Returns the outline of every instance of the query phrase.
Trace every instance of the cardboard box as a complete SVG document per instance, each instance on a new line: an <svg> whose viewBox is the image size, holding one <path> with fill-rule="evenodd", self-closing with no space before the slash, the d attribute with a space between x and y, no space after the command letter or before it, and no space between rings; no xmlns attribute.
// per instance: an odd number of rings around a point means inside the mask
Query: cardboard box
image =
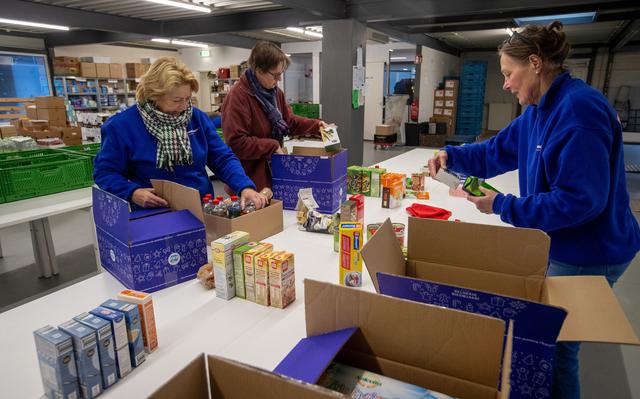
<svg viewBox="0 0 640 399"><path fill-rule="evenodd" d="M89 56L87 57L81 57L78 59L82 62L95 63L110 63L111 61L111 57L99 56Z"/></svg>
<svg viewBox="0 0 640 399"><path fill-rule="evenodd" d="M436 107L440 108L444 107L444 103L445 103L443 99L436 99L434 102L434 107Z"/></svg>
<svg viewBox="0 0 640 399"><path fill-rule="evenodd" d="M79 74L80 70L80 60L76 57L55 57L53 61L54 75L61 76L74 76Z"/></svg>
<svg viewBox="0 0 640 399"><path fill-rule="evenodd" d="M0 127L0 137L5 138L5 139L11 137L16 136L17 134L17 130L15 126L11 125L3 125L1 126Z"/></svg>
<svg viewBox="0 0 640 399"><path fill-rule="evenodd" d="M80 127L61 127L62 135L62 139L65 145L70 146L82 145L82 132Z"/></svg>
<svg viewBox="0 0 640 399"><path fill-rule="evenodd" d="M233 259L233 251L238 247L242 246L250 241L250 237L248 233L241 231L236 231L217 239L211 243L211 255L214 271L216 296L220 298L228 300L232 298L236 295L235 281Z"/></svg>
<svg viewBox="0 0 640 399"><path fill-rule="evenodd" d="M434 108L434 115L443 115L443 108Z"/></svg>
<svg viewBox="0 0 640 399"><path fill-rule="evenodd" d="M96 65L95 63L81 62L80 62L79 66L79 70L80 76L85 77L97 77L97 72Z"/></svg>
<svg viewBox="0 0 640 399"><path fill-rule="evenodd" d="M313 188L314 198L319 205L318 212L329 214L335 213L346 198L347 190L346 182L348 150L344 149L336 153L328 153L323 148L293 147L291 154L273 154L271 166L272 170L274 198L282 200L284 209L295 210L298 199L298 191L303 188ZM252 239L260 239L252 234Z"/></svg>
<svg viewBox="0 0 640 399"><path fill-rule="evenodd" d="M94 330L96 334L98 345L98 350L102 379L102 385L103 389L107 389L118 381L115 349L114 340L111 330L111 324L105 320L86 312L74 317L74 320Z"/></svg>
<svg viewBox="0 0 640 399"><path fill-rule="evenodd" d="M22 125L25 129L41 131L49 128L49 122L46 120L37 120L24 119L26 120L22 120Z"/></svg>
<svg viewBox="0 0 640 399"><path fill-rule="evenodd" d="M74 320L70 320L60 325L59 329L65 332L71 336L73 344L79 382L82 395L83 398L92 399L102 393L102 376L97 345L97 338L94 330Z"/></svg>
<svg viewBox="0 0 640 399"><path fill-rule="evenodd" d="M457 98L458 93L457 90L451 89L445 89L444 94L445 99L448 98Z"/></svg>
<svg viewBox="0 0 640 399"><path fill-rule="evenodd" d="M71 336L49 325L47 325L33 332L45 396L52 398L60 397L65 398L80 398L80 393L77 376L76 363Z"/></svg>
<svg viewBox="0 0 640 399"><path fill-rule="evenodd" d="M444 116L448 116L452 117L456 114L455 109L451 108L444 108L443 110L443 114Z"/></svg>
<svg viewBox="0 0 640 399"><path fill-rule="evenodd" d="M295 286L295 265L293 253L283 252L269 259L269 281L270 305L274 307L282 309L286 307L296 299Z"/></svg>
<svg viewBox="0 0 640 399"><path fill-rule="evenodd" d="M307 338L302 339L278 365L273 372L311 384L316 383L332 360L459 398L506 398L509 394L508 380L501 381L500 368L503 376L508 376L511 369L509 365L511 338L504 321L492 317L411 302L307 279L305 283L305 314Z"/></svg>
<svg viewBox="0 0 640 399"><path fill-rule="evenodd" d="M362 259L360 255L360 251L364 242L363 228L362 223L356 222L345 222L341 221L339 227L340 240L339 247L339 284L351 287L362 287Z"/></svg>
<svg viewBox="0 0 640 399"><path fill-rule="evenodd" d="M129 78L139 78L143 76L148 70L150 68L150 64L142 63L127 63L125 64L127 76Z"/></svg>
<svg viewBox="0 0 640 399"><path fill-rule="evenodd" d="M111 326L111 330L114 338L114 344L116 355L119 378L123 378L131 372L132 366L128 344L127 330L123 313L100 306L88 312L109 322Z"/></svg>
<svg viewBox="0 0 640 399"><path fill-rule="evenodd" d="M110 64L108 63L96 63L96 74L98 78L109 78L110 76Z"/></svg>
<svg viewBox="0 0 640 399"><path fill-rule="evenodd" d="M445 100L444 105L445 108L455 108L456 106L456 100Z"/></svg>
<svg viewBox="0 0 640 399"><path fill-rule="evenodd" d="M375 134L378 135L391 135L395 133L395 127L392 125L380 124L382 125L376 125Z"/></svg>
<svg viewBox="0 0 640 399"><path fill-rule="evenodd" d="M443 89L439 89L434 91L434 97L437 98L443 98L444 96L444 91Z"/></svg>
<svg viewBox="0 0 640 399"><path fill-rule="evenodd" d="M109 77L112 78L121 79L124 77L122 64L118 63L110 63L109 66Z"/></svg>
<svg viewBox="0 0 640 399"><path fill-rule="evenodd" d="M514 323L514 334L512 368L520 371L511 375L511 387L536 386L535 397L549 397L556 340L640 344L639 340L604 277L598 276L544 277L547 267L550 238L540 230L410 218L408 226L408 250L406 263L388 219L363 248L362 254L377 291L383 294L476 313L488 314ZM464 252L459 249L464 242Z"/></svg>
<svg viewBox="0 0 640 399"><path fill-rule="evenodd" d="M188 188L174 183L168 183L156 192L168 201L174 210L165 208L137 210L132 211L128 202L96 187L93 188L93 212L96 228L101 265L127 288L150 293L194 278L200 266L207 262L207 250L205 228L202 222L202 211L199 204L194 208L199 212L200 219L186 209L178 209L184 199L181 195L181 188L188 190ZM197 190L189 189L194 191L197 200Z"/></svg>
<svg viewBox="0 0 640 399"><path fill-rule="evenodd" d="M66 109L65 102L65 98L57 96L40 96L35 98L35 104L36 108L60 109L64 110Z"/></svg>
<svg viewBox="0 0 640 399"><path fill-rule="evenodd" d="M247 300L254 302L256 301L255 276L255 270L257 257L264 252L271 252L273 249L273 245L269 243L262 243L244 252L243 257L244 280L245 284L245 295Z"/></svg>
<svg viewBox="0 0 640 399"><path fill-rule="evenodd" d="M49 126L54 126L65 127L67 124L67 114L65 109L55 108L37 108L36 111L38 120L46 120L49 122Z"/></svg>
<svg viewBox="0 0 640 399"><path fill-rule="evenodd" d="M244 253L250 249L260 244L260 243L256 241L252 241L234 249L233 254L234 281L235 285L236 296L243 299L246 299L246 293L244 275Z"/></svg>
<svg viewBox="0 0 640 399"><path fill-rule="evenodd" d="M158 347L158 343L153 302L151 294L130 290L123 290L117 296L120 300L138 305L138 311L140 316L140 320L142 332L143 343L146 353L151 353Z"/></svg>
<svg viewBox="0 0 640 399"><path fill-rule="evenodd" d="M102 303L101 306L116 311L123 313L125 322L127 329L127 333L128 345L131 361L133 367L138 367L146 360L141 329L140 318L138 309L136 305L127 302L111 299Z"/></svg>
<svg viewBox="0 0 640 399"><path fill-rule="evenodd" d="M25 107L26 117L29 119L39 119L37 113L36 106L34 105L30 105Z"/></svg>
<svg viewBox="0 0 640 399"><path fill-rule="evenodd" d="M347 194L357 194L361 192L362 188L362 171L363 167L355 165L347 167L347 176L346 174L347 182Z"/></svg>
<svg viewBox="0 0 640 399"><path fill-rule="evenodd" d="M176 210L187 209L197 218L204 223L206 230L206 238L208 243L218 238L236 231L248 232L252 240L261 240L283 231L283 206L280 200L272 199L269 206L232 219L203 213L200 196L197 190L172 182L161 180L151 180L152 184L157 194L169 201L171 207Z"/></svg>
<svg viewBox="0 0 640 399"><path fill-rule="evenodd" d="M236 79L240 77L241 71L240 65L230 65L229 68L229 77L233 79Z"/></svg>
<svg viewBox="0 0 640 399"><path fill-rule="evenodd" d="M454 119L450 116L443 115L439 116L433 115L429 120L429 122L440 123L446 123L446 133L447 135L451 135L455 134L455 123ZM444 113L444 108L443 111Z"/></svg>
<svg viewBox="0 0 640 399"><path fill-rule="evenodd" d="M457 91L459 87L459 80L449 79L451 80L445 80L445 89L452 89Z"/></svg>

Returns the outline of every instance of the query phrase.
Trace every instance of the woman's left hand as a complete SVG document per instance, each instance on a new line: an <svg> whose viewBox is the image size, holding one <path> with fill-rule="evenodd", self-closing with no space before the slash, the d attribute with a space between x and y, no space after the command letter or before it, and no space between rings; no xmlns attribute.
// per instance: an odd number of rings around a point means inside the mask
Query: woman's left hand
<svg viewBox="0 0 640 399"><path fill-rule="evenodd" d="M320 128L324 129L331 128L337 128L337 125L333 123L331 123L329 124L321 120L320 123Z"/></svg>
<svg viewBox="0 0 640 399"><path fill-rule="evenodd" d="M246 203L249 201L253 202L257 209L260 209L267 205L268 200L266 196L250 188L245 188L241 193L240 198L241 204L241 208L244 209Z"/></svg>
<svg viewBox="0 0 640 399"><path fill-rule="evenodd" d="M495 198L498 193L492 190L487 189L481 186L480 185L479 190L485 195L481 197L475 197L470 194L467 198L470 202L474 203L477 209L483 213L488 214L493 214L493 203Z"/></svg>

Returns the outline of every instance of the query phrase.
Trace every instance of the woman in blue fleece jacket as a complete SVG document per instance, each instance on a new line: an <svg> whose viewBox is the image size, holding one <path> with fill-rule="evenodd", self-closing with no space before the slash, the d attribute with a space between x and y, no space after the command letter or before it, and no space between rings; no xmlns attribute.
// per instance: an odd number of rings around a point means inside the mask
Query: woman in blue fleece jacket
<svg viewBox="0 0 640 399"><path fill-rule="evenodd" d="M547 275L604 275L611 286L621 276L640 248L640 230L629 206L629 196L626 188L621 125L614 110L603 95L580 80L573 78L561 67L570 49L559 21L546 26L528 26L520 33L516 32L499 47L501 71L505 78L503 88L516 95L520 104L527 107L526 111L492 139L481 143L460 147L447 146L428 162L433 177L440 167L465 174L488 178L517 169L519 173L520 197L509 194L500 194L480 188L485 196L469 198L481 212L498 214L503 221L519 227L536 228L545 231L551 238L550 260ZM552 396L563 398L576 398L580 397L578 367L579 343L558 343Z"/></svg>
<svg viewBox="0 0 640 399"><path fill-rule="evenodd" d="M172 57L164 57L157 60L142 78L136 91L137 104L109 119L101 128L102 142L101 149L94 162L94 181L101 188L142 207L154 207L167 206L167 202L152 191L150 179L167 179L197 189L201 196L214 192L204 166L209 167L221 180L233 188L234 192L240 193L242 206L247 201L253 201L258 209L263 207L267 200L265 196L255 191L255 185L246 175L239 161L228 146L221 140L207 115L191 105L192 93L198 91L198 83L193 74L184 64Z"/></svg>

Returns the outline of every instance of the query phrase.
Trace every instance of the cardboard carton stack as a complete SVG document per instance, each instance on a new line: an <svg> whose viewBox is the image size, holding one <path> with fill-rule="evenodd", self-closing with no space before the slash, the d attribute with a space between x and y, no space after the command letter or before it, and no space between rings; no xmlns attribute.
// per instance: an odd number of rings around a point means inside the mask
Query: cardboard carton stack
<svg viewBox="0 0 640 399"><path fill-rule="evenodd" d="M126 68L127 78L139 78L143 76L148 70L150 68L150 64L144 63L126 63L125 66Z"/></svg>
<svg viewBox="0 0 640 399"><path fill-rule="evenodd" d="M55 57L53 61L54 75L61 76L77 76L80 72L80 60L76 57Z"/></svg>

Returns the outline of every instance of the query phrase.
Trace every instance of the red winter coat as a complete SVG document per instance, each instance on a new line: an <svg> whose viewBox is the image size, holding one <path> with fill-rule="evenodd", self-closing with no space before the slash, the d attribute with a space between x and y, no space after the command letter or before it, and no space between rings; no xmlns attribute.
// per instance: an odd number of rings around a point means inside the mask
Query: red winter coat
<svg viewBox="0 0 640 399"><path fill-rule="evenodd" d="M251 88L246 76L243 74L240 79L231 89L222 106L222 128L225 141L231 148L241 162L246 174L252 179L258 190L272 186L272 179L270 165L271 155L280 147L280 143L271 137L272 126ZM277 104L282 113L284 121L288 124L294 136L307 135L319 136L319 126L320 120L305 118L295 115L286 101L282 90L277 87Z"/></svg>

